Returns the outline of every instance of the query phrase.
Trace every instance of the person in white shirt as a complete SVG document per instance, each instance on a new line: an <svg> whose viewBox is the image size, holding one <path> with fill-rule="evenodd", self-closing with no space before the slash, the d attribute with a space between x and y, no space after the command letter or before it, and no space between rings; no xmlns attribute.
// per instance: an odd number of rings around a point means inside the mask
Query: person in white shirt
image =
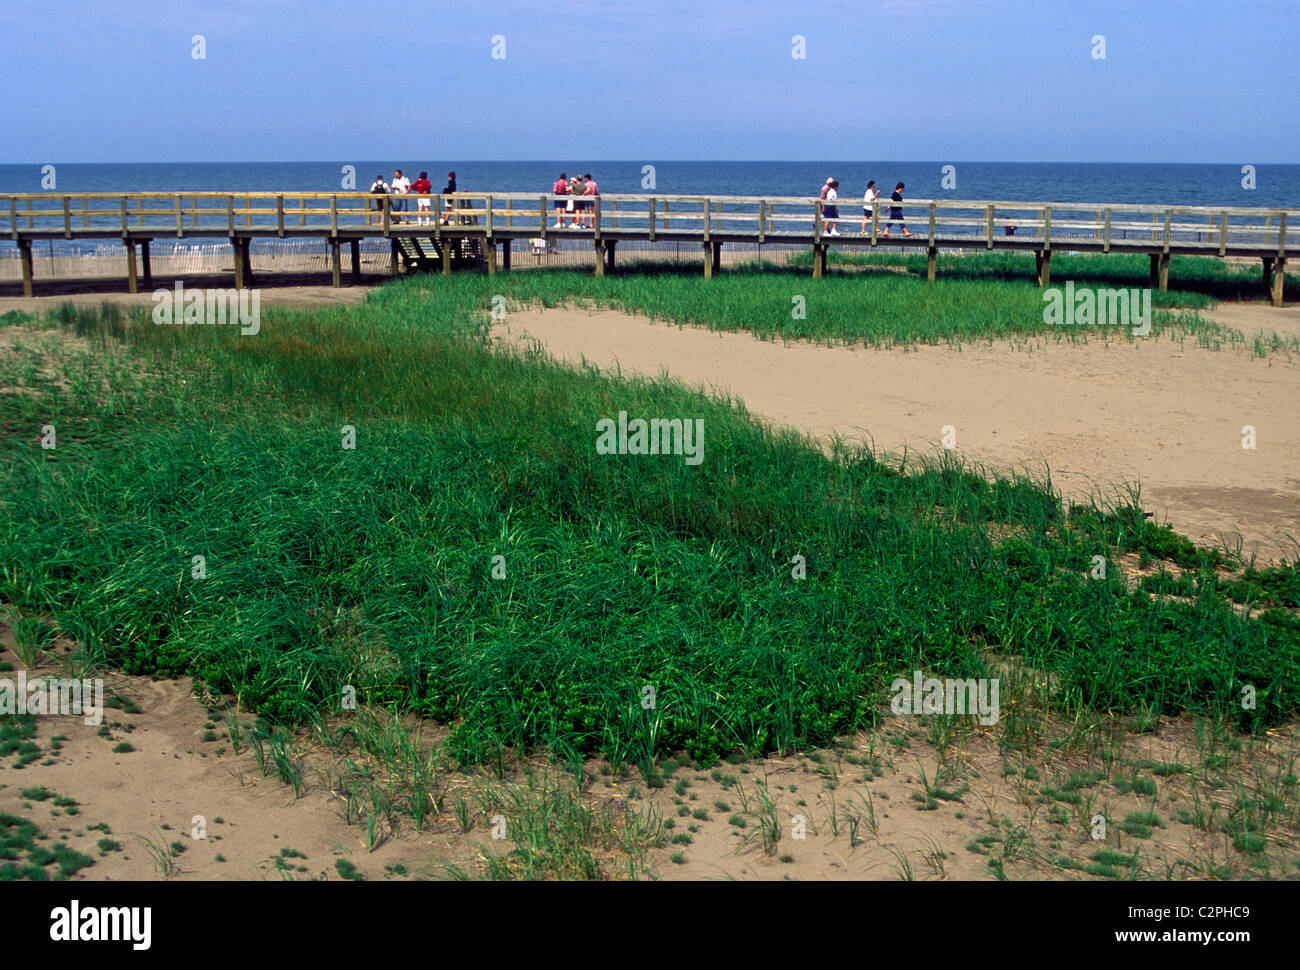
<svg viewBox="0 0 1300 970"><path fill-rule="evenodd" d="M408 193L411 184L409 179L405 177L400 169L395 169L394 177L390 185L391 193L395 195L404 195ZM406 211L408 203L406 199L393 199L391 208L395 211ZM402 221L400 216L395 216L394 221L399 223Z"/></svg>
<svg viewBox="0 0 1300 970"><path fill-rule="evenodd" d="M880 194L877 188L874 180L870 180L867 187L864 197L863 212L863 218L861 230L861 234L866 234L868 222L871 218L873 204Z"/></svg>
<svg viewBox="0 0 1300 970"><path fill-rule="evenodd" d="M832 180L828 185L823 209L824 217L829 228L827 235L839 235L836 227L839 217L837 202L838 196L837 190L839 185L838 180Z"/></svg>

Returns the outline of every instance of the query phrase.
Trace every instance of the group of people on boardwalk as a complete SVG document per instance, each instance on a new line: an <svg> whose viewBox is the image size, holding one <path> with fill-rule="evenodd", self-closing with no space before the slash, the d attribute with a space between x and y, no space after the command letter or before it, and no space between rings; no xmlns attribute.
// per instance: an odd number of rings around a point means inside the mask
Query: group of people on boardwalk
<svg viewBox="0 0 1300 970"><path fill-rule="evenodd" d="M833 177L829 177L820 192L823 219L828 227L827 235L835 236L840 235L837 226L840 217L838 209L838 195L839 181ZM906 226L901 206L904 183L899 180L890 198L889 216L882 236L889 236L892 225L897 223L906 237L912 235ZM873 205L881 195L874 180L869 180L863 200L863 216L860 234L866 234L868 224L872 218Z"/></svg>
<svg viewBox="0 0 1300 970"><path fill-rule="evenodd" d="M598 185L589 173L570 179L565 172L561 172L552 187L553 194L558 197L554 202L555 220L552 228L591 228L593 219L593 204L591 199L599 194ZM563 222L567 216L568 223Z"/></svg>
<svg viewBox="0 0 1300 970"><path fill-rule="evenodd" d="M377 175L369 190L372 194L393 196L389 203L389 209L394 223L403 223L403 217L400 213L408 212L409 200L402 197L409 194L420 196L417 200L417 213L411 224L431 225L431 200L427 197L434 191L426 171L421 171L417 179L413 181L406 177L400 169L395 169L391 183L385 183L382 174ZM450 196L456 192L456 172L450 171L447 176L447 183L440 194ZM446 211L441 217L441 222L444 226L450 221L453 202L449 197L445 204Z"/></svg>

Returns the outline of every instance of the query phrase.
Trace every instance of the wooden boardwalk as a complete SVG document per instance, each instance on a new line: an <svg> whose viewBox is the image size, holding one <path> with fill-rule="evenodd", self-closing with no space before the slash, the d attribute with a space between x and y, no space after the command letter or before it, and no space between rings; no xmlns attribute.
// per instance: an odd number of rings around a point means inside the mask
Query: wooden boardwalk
<svg viewBox="0 0 1300 970"><path fill-rule="evenodd" d="M469 262L491 273L509 269L512 240L570 238L592 243L597 276L613 271L619 241L690 242L702 247L705 277L721 270L721 249L728 244L808 246L813 254L813 277L824 276L828 248L925 250L928 279L935 279L940 252L959 250L1034 252L1038 283L1049 285L1053 251L1149 254L1152 286L1166 289L1170 254L1260 258L1265 289L1280 307L1286 263L1300 248L1300 210L1254 208L919 199L901 203L910 237L890 225L890 199L876 200L865 218L858 200L841 201L837 233L832 231L821 199L800 197L601 195L590 198L583 228L566 228L576 214L554 207L570 197L527 193L459 193L454 196L379 196L361 192L146 192L0 195L0 235L8 235L20 251L24 294L33 294L32 244L47 239L121 239L127 254L127 289L151 286L150 244L155 240L201 237L226 239L234 250L234 281L237 289L251 285L250 241L261 238L317 237L329 245L333 284L341 285L341 246L350 245L354 275L358 272L360 240L379 237L390 240L394 273L410 267L451 269ZM429 224L419 224L418 199L430 200Z"/></svg>

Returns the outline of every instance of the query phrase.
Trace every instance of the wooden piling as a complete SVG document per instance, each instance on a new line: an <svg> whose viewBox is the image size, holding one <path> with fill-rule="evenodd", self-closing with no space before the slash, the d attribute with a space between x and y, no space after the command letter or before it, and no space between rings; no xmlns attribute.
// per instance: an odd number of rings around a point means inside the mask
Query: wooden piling
<svg viewBox="0 0 1300 970"><path fill-rule="evenodd" d="M714 271L714 264L711 251L713 247L709 241L706 241L701 244L704 251L704 275L705 279L711 279Z"/></svg>
<svg viewBox="0 0 1300 970"><path fill-rule="evenodd" d="M825 274L826 264L826 255L827 245L815 244L813 247L814 260L813 265L813 278L818 279L823 278Z"/></svg>
<svg viewBox="0 0 1300 970"><path fill-rule="evenodd" d="M245 286L244 266L245 267L242 251L242 240L232 236L230 242L232 247L234 268L234 285L236 290L242 290Z"/></svg>
<svg viewBox="0 0 1300 970"><path fill-rule="evenodd" d="M501 269L505 272L511 272L512 239L507 238L502 241L501 248Z"/></svg>
<svg viewBox="0 0 1300 970"><path fill-rule="evenodd" d="M596 258L594 275L602 278L605 274L605 243L598 239L593 242Z"/></svg>
<svg viewBox="0 0 1300 970"><path fill-rule="evenodd" d="M927 282L934 282L936 278L937 266L937 247L930 245L927 249Z"/></svg>
<svg viewBox="0 0 1300 970"><path fill-rule="evenodd" d="M1274 307L1284 307L1284 289L1286 258L1278 256L1274 265L1273 276L1271 283L1271 302Z"/></svg>
<svg viewBox="0 0 1300 970"><path fill-rule="evenodd" d="M399 270L400 256L401 252L399 242L395 239L390 239L391 255L390 271L392 275L399 275Z"/></svg>
<svg viewBox="0 0 1300 970"><path fill-rule="evenodd" d="M351 278L353 283L361 283L360 253L360 240L355 238L350 240Z"/></svg>
<svg viewBox="0 0 1300 970"><path fill-rule="evenodd" d="M146 239L140 242L141 266L142 270L143 282L146 289L153 289L153 281L151 267L150 240Z"/></svg>
<svg viewBox="0 0 1300 970"><path fill-rule="evenodd" d="M340 239L333 237L329 239L331 270L332 286L336 288L341 287L341 250Z"/></svg>
<svg viewBox="0 0 1300 970"><path fill-rule="evenodd" d="M19 248L22 274L23 292L24 297L33 297L34 283L32 248L31 239L19 238L17 242Z"/></svg>
<svg viewBox="0 0 1300 970"><path fill-rule="evenodd" d="M125 242L127 253L128 287L128 292L132 294L138 293L138 274L137 257L134 242L128 238Z"/></svg>

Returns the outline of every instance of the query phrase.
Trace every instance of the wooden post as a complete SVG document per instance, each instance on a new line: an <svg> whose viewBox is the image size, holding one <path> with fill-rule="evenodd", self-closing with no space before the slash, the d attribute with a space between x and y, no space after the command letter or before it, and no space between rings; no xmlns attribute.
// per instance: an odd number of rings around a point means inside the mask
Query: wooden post
<svg viewBox="0 0 1300 970"><path fill-rule="evenodd" d="M72 234L71 229L70 206L70 198L65 195L62 200L63 204L65 238L71 238Z"/></svg>
<svg viewBox="0 0 1300 970"><path fill-rule="evenodd" d="M931 245L927 247L927 282L934 282L936 278L937 264L937 247Z"/></svg>
<svg viewBox="0 0 1300 970"><path fill-rule="evenodd" d="M935 246L936 207L936 203L931 202L929 210L929 219L928 246L932 251ZM933 281L933 273L928 277Z"/></svg>
<svg viewBox="0 0 1300 970"><path fill-rule="evenodd" d="M1103 242L1103 252L1109 253L1111 244L1111 230L1112 210L1108 207L1105 211L1104 233Z"/></svg>
<svg viewBox="0 0 1300 970"><path fill-rule="evenodd" d="M1274 307L1284 307L1284 290L1286 259L1284 256L1278 256L1275 261L1271 286L1271 302Z"/></svg>
<svg viewBox="0 0 1300 970"><path fill-rule="evenodd" d="M23 292L24 297L32 297L34 282L32 250L31 239L19 238L17 242L19 248L22 274Z"/></svg>
<svg viewBox="0 0 1300 970"><path fill-rule="evenodd" d="M305 227L306 223L306 214L305 199L301 197L298 199L299 219L299 223L300 227Z"/></svg>
<svg viewBox="0 0 1300 970"><path fill-rule="evenodd" d="M813 249L814 256L813 275L814 279L824 278L826 266L826 254L827 246L819 244L814 244Z"/></svg>
<svg viewBox="0 0 1300 970"><path fill-rule="evenodd" d="M1168 285L1169 264L1170 256L1167 251L1160 255L1158 266L1158 287L1161 292L1167 291Z"/></svg>
<svg viewBox="0 0 1300 970"><path fill-rule="evenodd" d="M994 215L994 205L986 205L986 247L989 251L993 249Z"/></svg>
<svg viewBox="0 0 1300 970"><path fill-rule="evenodd" d="M136 251L134 242L128 238L124 241L127 249L128 289L129 293L134 294L138 293L138 272Z"/></svg>
<svg viewBox="0 0 1300 970"><path fill-rule="evenodd" d="M330 249L332 286L336 288L341 287L341 265L340 240L336 237L331 237L328 241Z"/></svg>
<svg viewBox="0 0 1300 970"><path fill-rule="evenodd" d="M1228 215L1227 211L1223 211L1220 216L1220 235L1219 256L1222 257L1226 255L1227 236L1228 228Z"/></svg>
<svg viewBox="0 0 1300 970"><path fill-rule="evenodd" d="M548 217L546 205L547 201L546 196L540 196L539 206L540 226L540 235L544 241L547 237Z"/></svg>
<svg viewBox="0 0 1300 970"><path fill-rule="evenodd" d="M603 241L596 239L593 244L596 256L595 271L594 275L602 278L605 274L605 249Z"/></svg>
<svg viewBox="0 0 1300 970"><path fill-rule="evenodd" d="M872 247L877 246L879 223L880 202L877 200L873 201L872 210L871 243Z"/></svg>
<svg viewBox="0 0 1300 970"><path fill-rule="evenodd" d="M648 216L649 214L649 234L648 232L649 241L655 241L656 219L656 199L652 196L649 200Z"/></svg>
<svg viewBox="0 0 1300 970"><path fill-rule="evenodd" d="M496 243L491 237L484 239L484 251L486 272L489 277L495 276L497 269L497 248Z"/></svg>
<svg viewBox="0 0 1300 970"><path fill-rule="evenodd" d="M390 271L392 275L398 275L399 271L400 250L400 246L397 239L390 239L391 257Z"/></svg>
<svg viewBox="0 0 1300 970"><path fill-rule="evenodd" d="M251 197L246 196L245 199L245 226L252 226Z"/></svg>
<svg viewBox="0 0 1300 970"><path fill-rule="evenodd" d="M1035 252L1035 263L1036 277L1039 287L1045 287L1050 286L1050 269L1051 251L1046 249Z"/></svg>
<svg viewBox="0 0 1300 970"><path fill-rule="evenodd" d="M608 274L613 274L615 270L615 262L616 240L610 239L606 241L606 249L607 265L606 269Z"/></svg>
<svg viewBox="0 0 1300 970"><path fill-rule="evenodd" d="M663 229L668 232L669 228L669 214L670 208L669 201L665 200L663 204L663 210L664 214L663 219Z"/></svg>
<svg viewBox="0 0 1300 970"><path fill-rule="evenodd" d="M711 253L712 246L710 242L706 240L701 244L704 251L704 279L711 279L713 275L713 261Z"/></svg>
<svg viewBox="0 0 1300 970"><path fill-rule="evenodd" d="M721 259L722 241L712 241L712 249L711 260L714 272L717 273L721 271Z"/></svg>
<svg viewBox="0 0 1300 970"><path fill-rule="evenodd" d="M245 288L245 265L242 251L243 241L232 235L231 242L234 258L234 264L235 290L241 290Z"/></svg>
<svg viewBox="0 0 1300 970"><path fill-rule="evenodd" d="M760 199L758 206L758 241L761 246L764 242L765 238L765 219L766 201Z"/></svg>
<svg viewBox="0 0 1300 970"><path fill-rule="evenodd" d="M281 194L276 196L277 231L279 237L284 237L284 196Z"/></svg>
<svg viewBox="0 0 1300 970"><path fill-rule="evenodd" d="M183 224L182 201L182 197L178 194L175 199L176 233L178 238L183 237Z"/></svg>
<svg viewBox="0 0 1300 970"><path fill-rule="evenodd" d="M151 269L150 244L150 240L145 239L140 241L140 248L143 282L146 289L152 289L153 283Z"/></svg>
<svg viewBox="0 0 1300 970"><path fill-rule="evenodd" d="M1150 260L1149 286L1152 290L1158 288L1159 284L1159 267L1160 255L1157 253L1152 253L1148 255Z"/></svg>
<svg viewBox="0 0 1300 970"><path fill-rule="evenodd" d="M450 240L442 240L439 245L441 252L441 267L442 275L449 276L451 272Z"/></svg>
<svg viewBox="0 0 1300 970"><path fill-rule="evenodd" d="M350 247L351 269L351 277L353 283L361 283L360 254L360 242L359 238L354 238L349 241Z"/></svg>
<svg viewBox="0 0 1300 970"><path fill-rule="evenodd" d="M512 239L508 237L502 240L501 257L501 267L504 272L510 272L511 268L511 263Z"/></svg>

